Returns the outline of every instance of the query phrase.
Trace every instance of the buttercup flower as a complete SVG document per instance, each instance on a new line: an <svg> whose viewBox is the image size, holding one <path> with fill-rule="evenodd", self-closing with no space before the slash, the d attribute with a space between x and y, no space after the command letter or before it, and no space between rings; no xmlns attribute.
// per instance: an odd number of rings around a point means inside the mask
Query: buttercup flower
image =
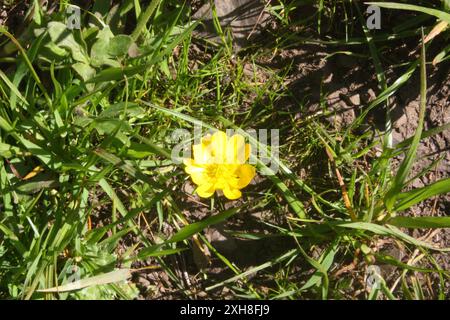
<svg viewBox="0 0 450 320"><path fill-rule="evenodd" d="M197 193L200 197L207 198L212 196L216 190L222 190L226 198L233 200L240 198L242 194L240 190L248 185L254 177L256 173L255 169L252 165L245 163L249 158L251 149L249 144L245 144L245 140L243 136L236 134L228 138L225 132L219 131L211 135L207 135L201 139L201 143L193 146L193 159L185 159L184 164L186 165L185 170L191 177L193 182L198 186Z"/></svg>

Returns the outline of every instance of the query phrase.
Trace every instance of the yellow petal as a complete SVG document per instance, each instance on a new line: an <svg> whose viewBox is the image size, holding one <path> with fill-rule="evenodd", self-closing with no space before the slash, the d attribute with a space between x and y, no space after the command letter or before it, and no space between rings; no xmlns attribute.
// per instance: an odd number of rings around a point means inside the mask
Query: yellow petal
<svg viewBox="0 0 450 320"><path fill-rule="evenodd" d="M250 144L246 144L245 147L245 160L246 162L249 158L251 154L251 146Z"/></svg>
<svg viewBox="0 0 450 320"><path fill-rule="evenodd" d="M189 158L184 158L183 160L183 164L186 166L190 166L195 165L195 163L193 159Z"/></svg>
<svg viewBox="0 0 450 320"><path fill-rule="evenodd" d="M200 165L196 165L195 163L191 163L193 164L186 165L185 170L186 173L190 174L198 172L204 172L205 170L205 168Z"/></svg>
<svg viewBox="0 0 450 320"><path fill-rule="evenodd" d="M234 134L228 141L227 148L227 157L226 159L228 164L241 164L245 163L246 159L246 148L245 141L244 137L238 134Z"/></svg>
<svg viewBox="0 0 450 320"><path fill-rule="evenodd" d="M202 185L209 182L209 180L207 174L203 171L200 171L196 172L192 172L190 175L193 182L197 185Z"/></svg>
<svg viewBox="0 0 450 320"><path fill-rule="evenodd" d="M205 136L201 138L201 143L206 146L210 145L212 138L210 134L209 134L205 135Z"/></svg>
<svg viewBox="0 0 450 320"><path fill-rule="evenodd" d="M206 145L202 143L193 146L193 151L194 161L199 164L204 164L208 163L208 160L211 159L211 149L209 145Z"/></svg>
<svg viewBox="0 0 450 320"><path fill-rule="evenodd" d="M226 198L227 198L230 200L234 200L240 198L242 195L241 191L238 189L228 187L223 189L223 192Z"/></svg>
<svg viewBox="0 0 450 320"><path fill-rule="evenodd" d="M226 160L227 141L228 139L226 133L222 131L216 131L218 132L214 133L211 139L211 145L212 151L211 149L212 154L215 158L215 163L218 164L224 164Z"/></svg>
<svg viewBox="0 0 450 320"><path fill-rule="evenodd" d="M205 168L202 166L194 163L191 165L187 165L185 168L185 172L189 174L196 172L203 171L201 172L205 171Z"/></svg>
<svg viewBox="0 0 450 320"><path fill-rule="evenodd" d="M196 165L194 161L191 159L185 159L184 162L186 164L185 171L187 173L190 175L192 180L195 184L200 185L205 183L208 182L208 176L206 172L206 169L200 165Z"/></svg>
<svg viewBox="0 0 450 320"><path fill-rule="evenodd" d="M212 196L214 194L215 190L213 184L207 183L209 184L204 184L199 186L196 190L197 193L200 197L204 198L208 198Z"/></svg>
<svg viewBox="0 0 450 320"><path fill-rule="evenodd" d="M238 175L239 181L237 186L240 190L241 189L247 186L252 180L255 177L256 173L256 169L252 166L248 164L243 164L245 165L240 166L236 173Z"/></svg>
<svg viewBox="0 0 450 320"><path fill-rule="evenodd" d="M237 168L233 171L233 175L227 177L226 180L226 184L230 186L231 188L240 189L239 182L240 180L238 176L237 177L238 166L235 167Z"/></svg>

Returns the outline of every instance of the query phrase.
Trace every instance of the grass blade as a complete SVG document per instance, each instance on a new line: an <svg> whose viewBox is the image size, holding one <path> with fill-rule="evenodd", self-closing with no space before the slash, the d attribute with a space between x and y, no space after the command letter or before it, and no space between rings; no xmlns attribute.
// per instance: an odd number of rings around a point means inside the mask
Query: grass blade
<svg viewBox="0 0 450 320"><path fill-rule="evenodd" d="M190 224L184 227L168 240L166 242L177 242L182 241L201 231L207 227L211 225L219 223L226 220L238 212L238 208L233 208L228 210L227 210L198 222Z"/></svg>
<svg viewBox="0 0 450 320"><path fill-rule="evenodd" d="M450 14L443 11L431 8L420 6L415 5L405 4L390 2L366 2L367 5L374 5L378 6L382 8L392 9L405 10L420 12L435 16L436 17L440 19L449 23L450 23Z"/></svg>
<svg viewBox="0 0 450 320"><path fill-rule="evenodd" d="M101 285L123 281L125 281L131 277L131 273L130 269L120 269L104 274L84 279L70 283L60 286L45 289L35 290L38 292L48 293L57 292L62 292L78 290L89 287L97 285Z"/></svg>
<svg viewBox="0 0 450 320"><path fill-rule="evenodd" d="M421 81L420 90L420 104L418 125L410 147L404 159L399 168L392 185L385 197L385 204L388 211L392 211L397 196L404 186L404 183L408 176L412 167L420 141L424 124L427 96L426 97L427 89L426 57L425 45L423 41L424 39L424 34L422 29L422 48L421 53L420 76Z"/></svg>
<svg viewBox="0 0 450 320"><path fill-rule="evenodd" d="M386 223L398 227L409 228L413 229L426 228L450 228L450 217L405 217L399 216L391 219Z"/></svg>

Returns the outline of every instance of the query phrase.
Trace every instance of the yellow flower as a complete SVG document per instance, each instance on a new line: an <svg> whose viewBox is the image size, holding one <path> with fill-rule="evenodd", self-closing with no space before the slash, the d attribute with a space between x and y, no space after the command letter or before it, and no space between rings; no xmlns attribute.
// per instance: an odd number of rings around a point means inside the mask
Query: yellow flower
<svg viewBox="0 0 450 320"><path fill-rule="evenodd" d="M256 173L255 169L252 165L244 163L249 159L251 149L249 144L245 144L245 140L243 136L236 134L228 138L225 132L219 131L211 135L207 135L201 139L201 143L193 146L193 159L185 159L184 164L186 165L185 170L191 177L193 182L198 185L197 192L200 197L207 198L212 196L216 190L222 190L224 194L228 199L233 200L240 198L242 194L240 190L248 185L254 177Z"/></svg>

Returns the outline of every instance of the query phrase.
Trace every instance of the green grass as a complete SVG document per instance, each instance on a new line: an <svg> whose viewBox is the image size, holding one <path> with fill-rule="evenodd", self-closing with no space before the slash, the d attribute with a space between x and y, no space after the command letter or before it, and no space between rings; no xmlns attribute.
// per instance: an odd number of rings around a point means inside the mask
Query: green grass
<svg viewBox="0 0 450 320"><path fill-rule="evenodd" d="M91 13L82 9L82 30L68 30L66 25L68 1L62 1L51 15L36 7L21 35L0 26L0 224L0 299L134 299L140 294L133 277L151 270L166 274L172 298L198 298L201 291L208 298L221 298L224 286L233 298L274 299L445 299L450 273L437 263L435 253L447 253L450 249L438 247L427 239L414 238L409 229L450 228L450 217L411 217L407 210L419 203L450 191L449 178L417 189L410 189L418 147L422 140L448 129L448 125L424 131L424 121L427 110L427 63L432 60L446 63L449 48L442 47L436 57L428 55L422 32L428 33L440 18L447 22L446 8L382 3L385 8L419 11L427 25L400 25L375 33L365 28L363 13L352 1L278 1L267 9L278 22L270 41L236 56L226 30L218 30L224 43L217 46L205 45L192 33L199 23L190 20L190 8L176 1L156 0L141 3L129 0L119 5L115 14L109 14L108 1L97 1ZM247 134L244 129L279 128L281 140L277 173L260 160L256 165L262 181L245 189L242 201L231 202L218 195L211 199L196 198L184 188L188 179L181 165L172 163L171 152L177 142L169 138L176 129L193 130L199 123L206 129L236 129L261 148L270 149ZM332 115L326 109L304 118L309 100L297 101L284 83L292 71L288 65L276 69L259 63L285 49L311 43L327 45L333 51L328 57L345 53L372 62L380 91L349 127L337 131L323 120ZM392 146L390 113L385 116L387 131L359 133L370 110L383 107L416 74L420 74L420 109L418 125L414 137ZM265 262L241 266L207 240L205 228L222 223L233 238L257 242L274 240L281 244L274 256L264 256ZM401 62L404 72L396 81L388 82L385 74L389 59L383 50L402 38L417 42L420 59L408 58ZM380 280L380 286L373 290L366 289L362 280L369 265L390 265L396 270L395 281ZM212 276L206 268L180 267L195 252L221 266L227 276L225 280ZM402 249L406 256L399 258L377 250L377 244L385 240ZM296 18L295 11L313 5L317 13L306 19ZM295 27L318 31L315 37L289 31ZM285 99L294 100L296 111L282 109ZM145 289L150 297L160 297L155 284ZM246 227L248 219L256 219L259 232ZM320 172L301 172L315 164L321 168ZM188 284L184 275L188 268L195 285ZM435 281L432 294L426 285L431 275ZM194 218L199 212L207 215L201 219ZM341 21L338 12L344 13L346 21ZM437 36L448 38L448 30ZM403 159L394 171L396 159Z"/></svg>

